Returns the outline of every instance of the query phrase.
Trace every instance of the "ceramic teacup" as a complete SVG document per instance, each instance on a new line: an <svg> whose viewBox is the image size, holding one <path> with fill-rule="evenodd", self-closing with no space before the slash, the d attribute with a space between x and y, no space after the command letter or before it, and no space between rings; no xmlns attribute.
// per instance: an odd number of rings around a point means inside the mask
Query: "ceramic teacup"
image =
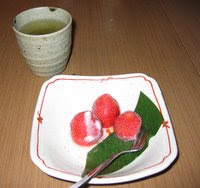
<svg viewBox="0 0 200 188"><path fill-rule="evenodd" d="M71 51L71 38L72 22L72 18L70 14L66 11L60 8L48 7L37 7L22 12L16 16L13 20L13 24L12 26L15 33L20 50L26 61L26 62L34 74L40 76L52 76L61 73L66 67Z"/></svg>

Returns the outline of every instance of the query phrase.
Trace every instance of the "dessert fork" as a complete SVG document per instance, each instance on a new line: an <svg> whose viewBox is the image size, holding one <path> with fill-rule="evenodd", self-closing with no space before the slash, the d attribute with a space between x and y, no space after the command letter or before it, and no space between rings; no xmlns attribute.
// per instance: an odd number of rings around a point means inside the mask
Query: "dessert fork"
<svg viewBox="0 0 200 188"><path fill-rule="evenodd" d="M91 179L98 174L114 160L121 155L126 153L130 153L134 152L139 151L143 148L146 142L147 137L149 133L147 130L144 134L144 132L145 131L141 130L137 138L133 143L133 144L129 150L125 150L118 153L112 155L106 160L91 171L79 181L72 185L70 188L79 188L85 184Z"/></svg>

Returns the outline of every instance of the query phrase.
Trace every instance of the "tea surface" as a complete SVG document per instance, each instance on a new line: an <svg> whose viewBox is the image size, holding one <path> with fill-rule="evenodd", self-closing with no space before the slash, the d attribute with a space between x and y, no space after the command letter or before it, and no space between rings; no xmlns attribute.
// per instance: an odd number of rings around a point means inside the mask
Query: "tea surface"
<svg viewBox="0 0 200 188"><path fill-rule="evenodd" d="M52 33L57 31L60 30L66 26L66 23L63 22L59 20L51 19L42 19L40 20L32 21L22 26L19 30L24 33L26 34L37 35L42 35Z"/></svg>

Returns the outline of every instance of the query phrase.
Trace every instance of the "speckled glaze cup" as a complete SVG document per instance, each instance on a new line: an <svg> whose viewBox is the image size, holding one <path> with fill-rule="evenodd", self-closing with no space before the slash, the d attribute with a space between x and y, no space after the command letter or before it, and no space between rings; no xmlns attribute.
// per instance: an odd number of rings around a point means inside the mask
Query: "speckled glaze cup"
<svg viewBox="0 0 200 188"><path fill-rule="evenodd" d="M16 38L21 52L25 59L27 64L35 75L41 76L45 76L49 77L61 73L65 69L71 53L71 38L72 22L72 18L70 14L66 11L62 9L53 7L39 7L37 8L33 8L20 13L13 19L13 23L12 27L15 32ZM66 24L63 28L55 32L47 34L38 35L26 34L21 32L20 28L29 22L37 20L41 20L42 19L54 19L62 21Z"/></svg>

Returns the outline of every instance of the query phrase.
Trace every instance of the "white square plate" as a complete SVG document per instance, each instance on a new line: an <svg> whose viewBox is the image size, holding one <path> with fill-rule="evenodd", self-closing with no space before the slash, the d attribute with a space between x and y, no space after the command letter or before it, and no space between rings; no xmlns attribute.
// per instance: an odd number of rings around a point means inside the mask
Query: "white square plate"
<svg viewBox="0 0 200 188"><path fill-rule="evenodd" d="M111 94L120 104L121 112L128 110L134 111L141 91L151 99L163 115L165 122L160 128L155 136L150 140L148 148L134 161L120 170L110 174L94 178L89 182L93 184L110 184L136 180L148 176L155 174L164 170L174 161L177 155L178 151L173 129L165 103L159 87L155 80L142 73L107 76L77 76L61 75L53 77L44 83L40 91L34 114L32 128L30 148L31 159L40 169L49 175L58 178L69 181L79 181L85 166L87 154L94 146L86 147L77 146L71 139L70 130L70 122L76 113L87 110L91 110L91 106L97 97L105 93Z"/></svg>

